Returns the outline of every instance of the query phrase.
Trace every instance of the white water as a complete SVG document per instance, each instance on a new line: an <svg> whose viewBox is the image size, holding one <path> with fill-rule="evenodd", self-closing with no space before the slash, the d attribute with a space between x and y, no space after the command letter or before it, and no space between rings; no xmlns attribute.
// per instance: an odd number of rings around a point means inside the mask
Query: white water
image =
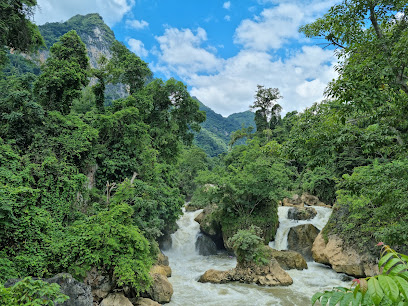
<svg viewBox="0 0 408 306"><path fill-rule="evenodd" d="M169 279L173 286L174 292L171 302L166 305L177 305L181 306L190 305L223 306L262 305L280 305L284 306L297 305L310 305L310 298L315 292L330 289L335 286L346 286L350 283L344 283L340 280L341 276L327 267L313 262L308 263L309 268L303 271L293 270L288 271L294 282L290 287L264 287L253 284L242 284L237 282L224 284L197 283L198 278L208 269L227 270L235 267L237 261L233 257L223 254L211 256L201 256L196 253L195 248L196 237L199 232L199 224L193 220L201 211L185 212L178 222L179 228L172 236L173 240L173 248L165 252L169 259L172 270L172 275ZM284 213L280 211L285 207L279 207L280 224L283 225L287 215L283 219ZM303 223L298 222L295 226Z"/></svg>
<svg viewBox="0 0 408 306"><path fill-rule="evenodd" d="M317 212L317 214L313 219L309 220L293 220L287 218L288 212L291 207L285 207L278 207L279 227L276 233L275 241L269 243L269 246L275 249L280 250L287 250L287 239L290 228L303 224L307 224L311 223L320 230L325 226L332 212L331 208L321 207L314 206Z"/></svg>

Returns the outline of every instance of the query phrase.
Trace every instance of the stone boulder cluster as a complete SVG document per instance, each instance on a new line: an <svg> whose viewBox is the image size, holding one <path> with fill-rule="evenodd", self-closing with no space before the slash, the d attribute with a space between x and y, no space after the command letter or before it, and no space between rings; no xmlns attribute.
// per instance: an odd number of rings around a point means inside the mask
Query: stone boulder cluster
<svg viewBox="0 0 408 306"><path fill-rule="evenodd" d="M118 288L114 280L104 271L99 271L94 268L88 272L83 282L79 282L67 273L60 273L51 278L43 280L49 283L55 283L60 284L61 292L71 298L64 303L57 305L64 306L129 306L135 305L142 306L156 306L170 302L173 292L173 287L166 277L170 277L172 273L167 256L159 252L157 261L152 267L150 272L153 282L148 291L143 293L141 297L138 297L132 288L126 287ZM11 287L21 279L11 279L5 283L5 287Z"/></svg>

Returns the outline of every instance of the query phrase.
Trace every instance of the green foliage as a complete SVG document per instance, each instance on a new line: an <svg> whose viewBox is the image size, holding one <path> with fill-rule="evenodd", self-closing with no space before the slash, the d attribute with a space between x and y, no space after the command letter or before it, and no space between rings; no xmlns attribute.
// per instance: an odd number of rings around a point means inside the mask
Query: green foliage
<svg viewBox="0 0 408 306"><path fill-rule="evenodd" d="M279 105L274 102L282 97L278 88L264 88L264 86L258 85L257 86L258 89L255 95L255 99L254 103L249 107L252 109L257 109L255 113L255 120L257 131L261 132L268 128L272 130L274 129L280 120L280 113L283 108Z"/></svg>
<svg viewBox="0 0 408 306"><path fill-rule="evenodd" d="M3 66L6 61L6 57L5 46L20 51L25 52L32 51L43 44L43 39L40 34L36 25L31 22L30 18L33 13L34 8L37 4L37 0L18 0L14 1L0 0L0 67Z"/></svg>
<svg viewBox="0 0 408 306"><path fill-rule="evenodd" d="M205 152L201 149L195 146L190 147L185 147L182 152L179 163L180 179L179 185L181 192L187 196L187 197L191 197L197 186L196 182L194 181L200 171L206 170L210 167L210 162Z"/></svg>
<svg viewBox="0 0 408 306"><path fill-rule="evenodd" d="M178 218L180 214L183 201L179 195L178 189L169 187L162 183L155 186L137 179L133 181L126 180L119 186L112 200L112 204L122 203L126 203L133 208L134 212L133 217L133 224L137 226L148 239L152 241L162 235L163 231L167 225L174 223Z"/></svg>
<svg viewBox="0 0 408 306"><path fill-rule="evenodd" d="M89 65L89 60L87 56L85 45L77 34L74 29L61 37L59 41L54 44L50 49L51 55L47 60L43 68L43 72L34 85L34 91L40 103L48 110L57 110L64 114L69 114L74 99L79 97L81 93L81 89L89 83L87 72Z"/></svg>
<svg viewBox="0 0 408 306"><path fill-rule="evenodd" d="M381 164L376 162L368 166L356 168L352 175L345 175L344 180L340 183L338 192L337 205L338 212L332 215L327 225L331 232L339 234L349 243L357 245L362 248L367 249L368 244L374 245L374 241L389 241L390 245L398 249L408 245L408 221L406 213L408 206L408 200L406 196L408 192L408 164L407 160L397 160L390 163Z"/></svg>
<svg viewBox="0 0 408 306"><path fill-rule="evenodd" d="M238 230L236 234L228 240L232 246L237 257L238 265L244 266L252 264L266 264L268 261L263 242L263 240L260 236L262 233L261 229L255 226L251 226L248 230Z"/></svg>
<svg viewBox="0 0 408 306"><path fill-rule="evenodd" d="M101 212L96 215L89 217L87 220L79 221L69 228L64 240L55 241L51 250L52 254L50 257L54 260L59 259L60 265L76 276L83 277L85 272L90 270L90 268L95 266L106 270L116 281L119 286L126 285L130 285L138 292L144 291L150 285L151 281L149 274L149 270L153 262L153 255L150 248L150 244L133 223L132 216L134 213L133 209L127 204L112 205L111 210ZM60 257L60 254L65 254L65 257Z"/></svg>
<svg viewBox="0 0 408 306"><path fill-rule="evenodd" d="M311 301L313 306L318 300L324 306L328 303L331 305L342 305L346 306L351 305L405 305L408 301L408 256L396 252L388 246L384 245L381 254L381 258L378 265L381 274L376 276L353 280L353 284L350 288L338 287L330 291L320 292L314 294Z"/></svg>
<svg viewBox="0 0 408 306"><path fill-rule="evenodd" d="M50 284L41 280L33 280L31 277L27 277L18 282L13 287L5 288L0 284L0 304L5 306L24 305L30 306L49 305L54 306L52 305L63 303L70 298L60 292L60 287L57 283Z"/></svg>
<svg viewBox="0 0 408 306"><path fill-rule="evenodd" d="M200 106L200 110L206 112L206 120L201 123L201 130L195 134L194 140L194 144L201 148L212 158L228 151L228 145L231 136L234 131L241 129L243 124L248 128L252 127L255 128L254 115L253 113L249 111L232 114L226 118L221 115L214 112L214 111L197 100ZM236 144L244 144L244 138L236 142Z"/></svg>
<svg viewBox="0 0 408 306"><path fill-rule="evenodd" d="M308 192L318 197L320 200L329 205L333 205L336 199L335 195L336 189L336 184L337 180L335 174L331 173L329 169L322 167L317 167L312 170L306 170L303 174L301 181L302 181L302 190Z"/></svg>

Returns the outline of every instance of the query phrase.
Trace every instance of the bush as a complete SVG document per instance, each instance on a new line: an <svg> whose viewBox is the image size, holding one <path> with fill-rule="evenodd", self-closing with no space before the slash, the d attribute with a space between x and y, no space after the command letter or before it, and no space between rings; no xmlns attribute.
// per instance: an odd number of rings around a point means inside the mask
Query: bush
<svg viewBox="0 0 408 306"><path fill-rule="evenodd" d="M17 283L13 286L9 288L5 288L0 285L0 304L6 306L24 305L26 306L49 305L54 305L57 303L63 303L70 298L60 292L60 286L57 284L50 284L41 280L34 280L29 277L27 277Z"/></svg>
<svg viewBox="0 0 408 306"><path fill-rule="evenodd" d="M239 230L234 236L229 239L229 243L232 245L234 250L237 257L238 265L244 266L252 264L267 264L268 261L263 242L263 239L258 236L261 232L260 228L255 226L251 226L249 230Z"/></svg>

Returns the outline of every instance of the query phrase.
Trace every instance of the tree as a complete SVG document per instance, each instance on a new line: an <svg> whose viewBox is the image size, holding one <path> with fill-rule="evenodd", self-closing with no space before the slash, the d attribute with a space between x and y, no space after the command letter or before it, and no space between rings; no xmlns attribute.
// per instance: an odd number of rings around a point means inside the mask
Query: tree
<svg viewBox="0 0 408 306"><path fill-rule="evenodd" d="M263 88L265 86L257 85L258 90L257 91L253 105L249 105L251 109L257 109L255 113L255 120L257 131L261 132L266 129L275 127L280 118L280 113L282 109L280 105L274 102L282 97L278 88ZM270 121L268 125L269 119Z"/></svg>
<svg viewBox="0 0 408 306"><path fill-rule="evenodd" d="M340 75L338 79L332 82L325 93L338 99L345 106L348 111L355 109L362 111L369 111L377 107L381 107L388 103L406 104L406 96L408 92L408 51L406 47L408 42L408 4L405 0L389 1L375 1L371 0L359 1L354 0L348 1L344 0L339 4L334 6L321 18L310 24L304 26L299 29L308 37L316 37L325 38L329 44L337 48L340 62L337 68ZM405 96L405 102L401 102L402 97Z"/></svg>
<svg viewBox="0 0 408 306"><path fill-rule="evenodd" d="M152 72L148 67L147 63L142 60L128 49L121 42L115 41L111 48L112 53L112 58L110 62L110 65L112 69L114 81L125 84L129 86L129 90L130 96L134 94L143 87L147 80L152 76Z"/></svg>
<svg viewBox="0 0 408 306"><path fill-rule="evenodd" d="M33 13L33 9L37 4L37 0L16 0L12 1L4 0L0 0L0 66L3 66L6 61L6 53L5 46L11 49L24 52L28 52L44 44L43 39L36 25L29 20Z"/></svg>
<svg viewBox="0 0 408 306"><path fill-rule="evenodd" d="M101 113L105 112L104 111L105 94L106 82L108 78L110 73L109 70L109 64L108 59L104 56L103 55L99 58L98 62L99 68L97 69L92 69L92 74L97 78L98 82L98 83L92 86L92 92L94 93L95 97L95 102L97 110Z"/></svg>
<svg viewBox="0 0 408 306"><path fill-rule="evenodd" d="M63 35L58 42L53 45L50 50L51 56L47 60L43 68L43 72L34 85L34 91L40 103L48 110L57 110L64 114L69 114L74 99L80 97L81 93L81 89L89 83L88 77L89 59L88 59L85 45L77 34L76 31L72 30Z"/></svg>

